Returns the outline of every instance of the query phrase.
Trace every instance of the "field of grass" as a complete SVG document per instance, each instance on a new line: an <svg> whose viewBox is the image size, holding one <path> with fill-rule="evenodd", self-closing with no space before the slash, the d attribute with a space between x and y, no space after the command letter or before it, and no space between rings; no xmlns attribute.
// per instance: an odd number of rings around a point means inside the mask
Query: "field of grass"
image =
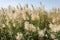
<svg viewBox="0 0 60 40"><path fill-rule="evenodd" d="M39 7L40 8L35 8L32 4L31 8L32 6L32 9L30 9L29 10L28 5L26 5L23 7L19 5L19 6L14 7L10 6L7 7L9 8L1 8L0 11L0 37L1 39L0 40L60 40L60 9L58 8L54 8L50 11L49 12L45 10L43 9L45 8Z"/></svg>

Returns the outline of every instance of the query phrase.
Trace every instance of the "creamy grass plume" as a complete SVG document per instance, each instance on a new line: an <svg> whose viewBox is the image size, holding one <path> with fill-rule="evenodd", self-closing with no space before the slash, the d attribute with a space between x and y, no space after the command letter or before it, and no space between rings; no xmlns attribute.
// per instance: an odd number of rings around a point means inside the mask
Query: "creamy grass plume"
<svg viewBox="0 0 60 40"><path fill-rule="evenodd" d="M42 7L36 8L32 5L31 4L32 8L33 9L29 9L29 6L27 5L23 6L25 7L19 6L14 7L10 6L7 8L6 9L2 8L0 11L0 34L1 40L60 40L60 9L58 8L55 9L48 12L49 11L47 11Z"/></svg>

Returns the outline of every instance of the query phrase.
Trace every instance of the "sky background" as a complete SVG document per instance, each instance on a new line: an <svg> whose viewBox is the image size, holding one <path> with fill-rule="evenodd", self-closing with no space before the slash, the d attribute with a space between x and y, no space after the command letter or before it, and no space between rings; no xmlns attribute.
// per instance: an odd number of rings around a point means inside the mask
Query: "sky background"
<svg viewBox="0 0 60 40"><path fill-rule="evenodd" d="M35 6L33 7L37 7L41 6L40 3L41 1L43 6L44 5L46 10L49 10L55 7L58 8L60 8L60 0L0 0L0 8L3 7L3 8L7 8L9 6L7 5L15 6L21 4L22 6L26 4L30 5L33 4Z"/></svg>

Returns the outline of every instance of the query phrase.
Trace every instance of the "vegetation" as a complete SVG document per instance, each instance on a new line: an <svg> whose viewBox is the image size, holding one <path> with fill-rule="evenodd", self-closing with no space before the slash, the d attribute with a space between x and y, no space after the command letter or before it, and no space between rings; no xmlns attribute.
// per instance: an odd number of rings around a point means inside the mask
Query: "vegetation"
<svg viewBox="0 0 60 40"><path fill-rule="evenodd" d="M49 12L45 10L43 10L45 9L41 7L37 8L35 8L32 4L32 9L29 8L28 5L23 6L25 7L19 6L13 7L9 6L8 8L1 8L0 13L0 36L1 40L60 40L60 18L59 20L60 16L60 9L58 8L54 8L50 11Z"/></svg>

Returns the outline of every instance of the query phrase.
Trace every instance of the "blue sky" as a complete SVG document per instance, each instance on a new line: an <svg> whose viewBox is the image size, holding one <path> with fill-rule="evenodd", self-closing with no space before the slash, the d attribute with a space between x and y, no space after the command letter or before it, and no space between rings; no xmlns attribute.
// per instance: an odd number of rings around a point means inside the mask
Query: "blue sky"
<svg viewBox="0 0 60 40"><path fill-rule="evenodd" d="M21 4L23 6L25 4L31 5L32 4L36 7L42 6L40 4L41 1L42 3L45 7L46 10L49 10L53 8L53 7L60 8L60 0L0 0L0 8L2 7L6 8L4 7L8 7L8 5L15 6L19 4Z"/></svg>

